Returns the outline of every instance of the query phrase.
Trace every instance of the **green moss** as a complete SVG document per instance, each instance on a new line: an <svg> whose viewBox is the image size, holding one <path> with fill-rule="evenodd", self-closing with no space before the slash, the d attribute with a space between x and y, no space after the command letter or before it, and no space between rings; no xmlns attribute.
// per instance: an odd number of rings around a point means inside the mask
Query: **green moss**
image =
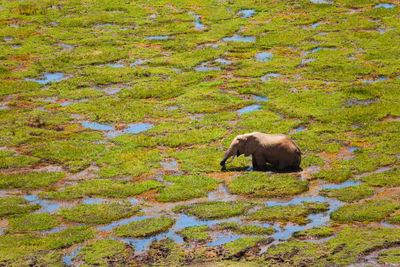
<svg viewBox="0 0 400 267"><path fill-rule="evenodd" d="M61 254L60 254L51 250L65 248L77 243L81 243L94 237L94 231L86 227L73 227L62 231L42 236L36 234L14 235L4 235L0 236L0 262L5 265L24 266L31 266L39 263L42 264L59 265L62 260Z"/></svg>
<svg viewBox="0 0 400 267"><path fill-rule="evenodd" d="M248 237L246 238L240 238L234 241L225 244L225 248L228 252L228 254L233 255L235 255L247 248L255 247L259 244L268 240L267 238L255 237Z"/></svg>
<svg viewBox="0 0 400 267"><path fill-rule="evenodd" d="M0 160L0 169L13 168L19 168L24 167L38 163L40 160L40 159L36 157L25 156L21 155L23 156L9 157L1 157Z"/></svg>
<svg viewBox="0 0 400 267"><path fill-rule="evenodd" d="M398 167L394 167L394 168L388 171L387 171L376 173L361 177L361 180L367 184L373 186L377 186L381 187L383 186L388 187L392 187L399 186L400 184L400 168Z"/></svg>
<svg viewBox="0 0 400 267"><path fill-rule="evenodd" d="M49 160L55 160L60 162L82 160L89 160L96 157L104 151L104 145L97 144L93 144L89 141L83 140L53 140L50 142L37 143L24 148L28 151L32 153L36 156Z"/></svg>
<svg viewBox="0 0 400 267"><path fill-rule="evenodd" d="M378 258L378 262L381 264L400 264L400 249L398 248L393 248L379 253Z"/></svg>
<svg viewBox="0 0 400 267"><path fill-rule="evenodd" d="M205 226L197 226L187 227L178 232L178 234L182 235L185 240L187 240L199 242L203 242L207 240L211 237L209 233L207 232L210 230L209 227L204 225Z"/></svg>
<svg viewBox="0 0 400 267"><path fill-rule="evenodd" d="M0 174L0 188L36 188L45 187L55 183L64 177L65 173L55 172L30 172L32 173L18 174L14 174L8 175Z"/></svg>
<svg viewBox="0 0 400 267"><path fill-rule="evenodd" d="M397 203L392 202L388 200L371 200L360 203L343 206L338 209L331 214L331 219L343 223L356 221L361 222L379 222L392 213L400 207Z"/></svg>
<svg viewBox="0 0 400 267"><path fill-rule="evenodd" d="M359 185L355 186L351 186L338 189L324 189L320 191L320 194L331 198L336 198L342 201L349 202L351 202L366 198L371 196L374 195L375 191L369 187L367 186L362 185Z"/></svg>
<svg viewBox="0 0 400 267"><path fill-rule="evenodd" d="M161 166L159 163L162 159L160 152L156 149L147 151L143 149L134 149L130 147L114 147L105 153L105 155L96 162L102 167L98 173L103 177L111 177L121 175L130 175L137 176L141 175L145 173L150 173L153 168Z"/></svg>
<svg viewBox="0 0 400 267"><path fill-rule="evenodd" d="M36 204L30 205L28 200L26 200L20 197L10 197L8 198L0 198L0 218L6 216L25 213L36 210L40 208L40 205Z"/></svg>
<svg viewBox="0 0 400 267"><path fill-rule="evenodd" d="M11 233L17 233L29 231L37 231L50 229L60 224L55 217L47 213L35 213L31 214L28 214L16 216L9 218L9 227L7 231Z"/></svg>
<svg viewBox="0 0 400 267"><path fill-rule="evenodd" d="M98 240L90 244L83 246L74 260L78 262L82 261L86 264L92 266L125 266L130 263L134 253L134 249L131 247L119 241L111 239L107 239L103 240Z"/></svg>
<svg viewBox="0 0 400 267"><path fill-rule="evenodd" d="M283 196L294 195L308 190L308 182L304 181L299 181L293 178L292 176L283 174L273 174L258 172L253 172L238 176L230 183L228 185L231 193L238 194L248 194L255 197L278 197Z"/></svg>
<svg viewBox="0 0 400 267"><path fill-rule="evenodd" d="M328 241L327 243L330 254L331 254L328 259L338 265L346 265L354 262L358 260L360 255L365 255L376 249L379 249L383 247L389 247L399 242L400 240L400 232L398 229L388 228L374 228L358 229L347 227L345 227L336 237Z"/></svg>
<svg viewBox="0 0 400 267"><path fill-rule="evenodd" d="M165 232L175 223L174 219L163 217L157 218L154 217L135 222L132 222L114 229L113 232L116 236L120 236L142 238L156 235L160 233Z"/></svg>
<svg viewBox="0 0 400 267"><path fill-rule="evenodd" d="M174 209L176 211L183 212L189 215L195 216L201 219L210 219L227 218L240 215L247 211L252 205L241 202L221 202L209 201L205 202L198 203L193 205L179 206Z"/></svg>
<svg viewBox="0 0 400 267"><path fill-rule="evenodd" d="M293 235L294 237L302 239L317 239L326 237L331 236L334 234L334 231L331 229L327 227L315 227L313 228L301 231L295 232Z"/></svg>
<svg viewBox="0 0 400 267"><path fill-rule="evenodd" d="M138 212L141 208L134 206L127 202L122 203L98 204L81 204L75 207L68 209L62 209L58 214L65 219L75 222L95 224L102 224L128 217L129 217Z"/></svg>
<svg viewBox="0 0 400 267"><path fill-rule="evenodd" d="M236 232L240 234L257 235L270 235L274 233L275 231L276 230L272 227L265 227L257 225L243 225L245 226L241 226L234 230Z"/></svg>
<svg viewBox="0 0 400 267"><path fill-rule="evenodd" d="M284 223L291 222L301 224L305 224L309 221L306 218L309 214L322 212L328 210L329 206L328 203L322 202L324 203L304 202L303 204L297 205L274 206L266 207L251 213L246 218L250 220L271 221L276 221Z"/></svg>
<svg viewBox="0 0 400 267"><path fill-rule="evenodd" d="M173 182L174 184L166 188L160 189L160 194L155 198L159 201L164 202L173 202L186 200L194 198L198 198L207 196L207 192L217 189L218 181L215 180L207 176L199 175L184 175L182 176L165 176L164 180L168 182Z"/></svg>
<svg viewBox="0 0 400 267"><path fill-rule="evenodd" d="M348 170L344 169L323 169L317 173L313 174L313 178L316 179L322 179L332 182L340 183L345 181L352 177L352 172Z"/></svg>
<svg viewBox="0 0 400 267"><path fill-rule="evenodd" d="M312 166L323 166L324 164L324 160L320 157L318 155L312 154L307 154L304 156L302 156L301 163L300 167L302 168L306 168Z"/></svg>
<svg viewBox="0 0 400 267"><path fill-rule="evenodd" d="M51 199L68 199L81 198L85 196L101 196L115 198L122 198L137 195L152 189L155 189L163 186L162 184L154 180L147 180L142 182L130 183L123 181L114 181L105 179L103 180L90 180L84 181L78 185L70 186L66 187L64 190L56 192L49 191L40 193L40 197Z"/></svg>

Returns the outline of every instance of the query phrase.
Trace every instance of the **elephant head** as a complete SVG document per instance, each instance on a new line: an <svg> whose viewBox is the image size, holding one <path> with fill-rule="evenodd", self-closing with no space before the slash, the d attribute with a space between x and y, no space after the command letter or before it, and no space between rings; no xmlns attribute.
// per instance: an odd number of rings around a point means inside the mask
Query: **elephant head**
<svg viewBox="0 0 400 267"><path fill-rule="evenodd" d="M232 157L232 159L227 163L229 163L236 157L234 156L239 156L243 153L246 157L254 153L258 147L257 140L255 136L251 134L243 134L245 135L240 135L234 138L229 148L224 155L223 158L220 163L221 166L225 167L226 161L228 158Z"/></svg>

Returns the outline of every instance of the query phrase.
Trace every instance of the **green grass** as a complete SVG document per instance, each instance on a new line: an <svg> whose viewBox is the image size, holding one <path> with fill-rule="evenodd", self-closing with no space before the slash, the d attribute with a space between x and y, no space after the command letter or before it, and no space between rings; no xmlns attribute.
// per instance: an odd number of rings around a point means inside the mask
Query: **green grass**
<svg viewBox="0 0 400 267"><path fill-rule="evenodd" d="M129 223L130 224L123 225L114 229L113 232L116 236L125 237L132 237L141 238L153 236L166 231L175 223L175 220L170 218L164 217L155 218L154 216L150 218L146 219Z"/></svg>
<svg viewBox="0 0 400 267"><path fill-rule="evenodd" d="M119 241L111 239L105 239L103 240L98 240L90 244L83 246L74 260L78 262L81 261L90 266L106 266L110 265L115 266L125 266L131 262L135 249Z"/></svg>
<svg viewBox="0 0 400 267"><path fill-rule="evenodd" d="M99 224L109 223L109 222L132 216L140 210L140 207L134 206L127 202L122 203L98 204L79 204L78 206L67 209L62 209L58 214L67 220L80 223Z"/></svg>
<svg viewBox="0 0 400 267"><path fill-rule="evenodd" d="M310 214L315 213L319 213L328 210L329 206L327 203L323 203L303 202L303 204L296 205L278 206L265 207L251 213L246 217L248 220L269 221L275 221L285 223L291 222L299 224L306 224L308 221L306 217Z"/></svg>
<svg viewBox="0 0 400 267"><path fill-rule="evenodd" d="M124 181L114 181L106 179L102 180L90 180L84 181L80 184L67 187L64 190L56 192L49 191L40 193L39 196L48 199L72 199L81 198L85 196L101 196L113 198L120 198L132 196L137 195L150 190L162 187L162 184L154 180L149 180L141 182L131 183Z"/></svg>
<svg viewBox="0 0 400 267"><path fill-rule="evenodd" d="M10 197L6 198L0 198L0 218L3 217L12 215L28 213L28 212L36 210L40 208L40 205L36 204L31 204L26 200L20 197Z"/></svg>
<svg viewBox="0 0 400 267"><path fill-rule="evenodd" d="M398 167L394 167L394 168L388 171L380 172L381 173L376 173L361 177L361 180L366 183L366 184L371 186L388 187L395 187L400 185L400 168Z"/></svg>
<svg viewBox="0 0 400 267"><path fill-rule="evenodd" d="M369 187L364 185L358 185L356 186L352 186L346 187L339 189L324 189L320 191L320 194L331 198L336 198L342 201L349 202L353 202L362 199L367 198L373 195L374 195L375 191Z"/></svg>
<svg viewBox="0 0 400 267"><path fill-rule="evenodd" d="M246 194L255 197L278 197L294 195L308 190L308 182L304 181L299 181L289 175L281 174L273 174L258 172L253 172L235 177L232 182L228 184L231 193L236 194Z"/></svg>
<svg viewBox="0 0 400 267"><path fill-rule="evenodd" d="M352 176L352 172L348 170L342 169L323 169L317 173L316 173L311 176L315 179L323 179L329 181L327 182L332 182L339 183L343 182L351 178Z"/></svg>
<svg viewBox="0 0 400 267"><path fill-rule="evenodd" d="M17 233L31 231L38 231L50 229L60 224L60 222L56 220L54 216L47 213L35 213L31 214L27 214L15 216L9 218L9 227L6 231L12 233Z"/></svg>
<svg viewBox="0 0 400 267"><path fill-rule="evenodd" d="M165 181L175 183L168 187L160 189L160 194L156 198L157 201L164 202L173 202L186 200L190 199L203 197L207 196L207 192L217 189L218 181L215 180L207 176L201 175L185 175L181 176L165 176L164 179Z"/></svg>
<svg viewBox="0 0 400 267"><path fill-rule="evenodd" d="M62 258L62 254L54 250L56 249L67 248L74 244L83 242L90 239L94 238L95 234L94 230L84 227L72 227L62 231L42 236L37 234L11 235L4 235L0 236L0 262L7 265L26 266L38 264L41 265L60 265Z"/></svg>
<svg viewBox="0 0 400 267"><path fill-rule="evenodd" d="M351 204L344 206L335 211L331 215L331 219L338 222L342 223L357 222L377 222L381 221L395 211L400 207L397 203L387 200L370 200L361 203Z"/></svg>
<svg viewBox="0 0 400 267"><path fill-rule="evenodd" d="M36 157L25 156L21 155L23 156L9 157L0 157L0 169L15 168L19 168L28 166L33 165L39 162L41 160L40 159Z"/></svg>
<svg viewBox="0 0 400 267"><path fill-rule="evenodd" d="M258 237L248 237L244 238L240 238L234 241L225 244L225 248L228 252L231 255L235 255L247 248L254 247L263 242L267 241L269 239Z"/></svg>
<svg viewBox="0 0 400 267"><path fill-rule="evenodd" d="M203 242L209 240L211 236L210 235L208 231L210 230L209 227L204 225L205 226L197 226L187 227L178 232L178 234L182 235L185 241L190 241Z"/></svg>
<svg viewBox="0 0 400 267"><path fill-rule="evenodd" d="M398 248L395 248L380 252L378 256L378 262L382 264L400 264L400 249Z"/></svg>
<svg viewBox="0 0 400 267"><path fill-rule="evenodd" d="M212 219L227 218L237 216L242 214L246 212L250 207L251 209L251 204L247 204L242 202L223 202L210 201L206 202L202 202L192 205L181 206L177 206L174 210L178 212L182 212L192 216L195 216L201 219Z"/></svg>
<svg viewBox="0 0 400 267"><path fill-rule="evenodd" d="M327 227L315 227L313 228L301 231L295 232L293 235L294 237L302 239L317 239L326 237L331 236L334 234L334 231L331 229Z"/></svg>
<svg viewBox="0 0 400 267"><path fill-rule="evenodd" d="M66 174L58 172L32 172L30 173L18 174L14 174L8 175L0 174L0 188L4 189L13 188L35 188L46 187L50 185L55 183L64 177Z"/></svg>

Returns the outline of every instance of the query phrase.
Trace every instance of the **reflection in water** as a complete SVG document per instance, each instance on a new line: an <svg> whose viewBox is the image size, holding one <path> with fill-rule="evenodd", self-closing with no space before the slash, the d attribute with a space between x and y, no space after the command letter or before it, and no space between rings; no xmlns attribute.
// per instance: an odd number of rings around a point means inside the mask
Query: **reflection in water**
<svg viewBox="0 0 400 267"><path fill-rule="evenodd" d="M46 84L51 82L55 82L63 80L69 78L65 73L49 73L45 72L43 76L38 79L29 79L27 78L24 80L29 81L33 81L42 84Z"/></svg>
<svg viewBox="0 0 400 267"><path fill-rule="evenodd" d="M223 38L223 41L230 42L228 41L239 42L255 42L255 37L249 36L245 36L247 37L240 36L236 34L231 37L229 37Z"/></svg>
<svg viewBox="0 0 400 267"><path fill-rule="evenodd" d="M262 106L258 104L254 104L254 105L247 106L238 110L237 111L239 115L240 115L251 112L256 111L258 111L261 107Z"/></svg>
<svg viewBox="0 0 400 267"><path fill-rule="evenodd" d="M239 16L240 14L242 18L248 18L254 15L255 13L256 12L252 9L248 9L250 10L241 10L238 12Z"/></svg>

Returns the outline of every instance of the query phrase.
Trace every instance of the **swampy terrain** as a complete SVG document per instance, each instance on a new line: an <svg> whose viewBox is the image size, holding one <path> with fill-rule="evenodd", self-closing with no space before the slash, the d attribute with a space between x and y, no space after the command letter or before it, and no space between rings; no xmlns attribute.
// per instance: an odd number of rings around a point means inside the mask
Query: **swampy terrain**
<svg viewBox="0 0 400 267"><path fill-rule="evenodd" d="M335 266L400 265L400 4L397 0L301 0L285 1L237 0L156 0L148 1L94 0L86 1L64 0L0 1L0 266L105 266L144 265L179 266ZM301 172L284 173L251 171L251 158L238 157L222 171L219 162L234 136L253 131L288 134L302 150Z"/></svg>

